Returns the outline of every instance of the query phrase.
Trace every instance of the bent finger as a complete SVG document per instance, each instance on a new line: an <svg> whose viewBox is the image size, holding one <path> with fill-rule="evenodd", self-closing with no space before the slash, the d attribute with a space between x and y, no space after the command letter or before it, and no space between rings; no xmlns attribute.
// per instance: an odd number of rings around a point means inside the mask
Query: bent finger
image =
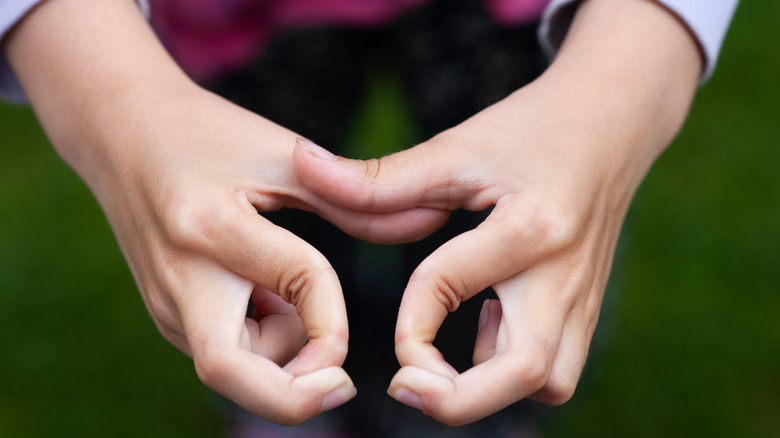
<svg viewBox="0 0 780 438"><path fill-rule="evenodd" d="M279 296L261 286L257 286L252 294L252 317L245 319L246 332L241 340L241 344L244 348L269 359L280 365L284 365L296 356L307 341L306 333L301 321L292 305L283 301Z"/></svg>
<svg viewBox="0 0 780 438"><path fill-rule="evenodd" d="M544 386L537 392L528 397L546 404L556 406L565 403L573 396L585 365L591 340L594 332L598 315L598 309L594 314L585 312L584 305L574 308L567 321L562 335L561 342L548 379Z"/></svg>
<svg viewBox="0 0 780 438"><path fill-rule="evenodd" d="M495 355L499 330L502 318L502 310L500 301L488 299L484 301L480 316L476 341L473 354L473 364L477 365L486 361Z"/></svg>
<svg viewBox="0 0 780 438"><path fill-rule="evenodd" d="M486 220L475 229L462 234L447 242L422 262L412 275L403 297L398 317L396 331L396 353L401 365L414 365L426 368L437 367L443 363L438 352L431 344L448 313L456 310L461 303L490 286L515 275L545 256L545 252L541 249L533 230L527 230L515 224L516 216L512 207L500 203Z"/></svg>
<svg viewBox="0 0 780 438"><path fill-rule="evenodd" d="M229 269L279 295L284 301L293 305L304 327L308 341L291 372L303 374L318 369L330 366L340 366L347 355L348 327L344 301L339 281L335 272L325 258L310 245L290 232L273 224L258 214L243 194L237 193L235 209L225 209L219 213L204 234L211 237L208 242L211 252Z"/></svg>
<svg viewBox="0 0 780 438"><path fill-rule="evenodd" d="M494 285L501 302L501 323L496 331L494 353L487 359L461 374L455 375L444 373L441 369L415 357L395 375L388 392L400 401L422 409L424 413L447 424L454 425L466 424L478 420L537 392L547 384L559 347L568 309L566 305L562 306L555 291L560 285L559 278L551 274L545 265L531 269Z"/></svg>
<svg viewBox="0 0 780 438"><path fill-rule="evenodd" d="M206 385L260 416L282 424L297 424L348 400L355 394L355 389L346 373L339 367L326 367L296 376L286 372L270 359L254 353L242 345L242 339L246 334L244 314L247 300L253 286L245 279L217 268L200 272L198 285L182 308L183 322L198 376Z"/></svg>

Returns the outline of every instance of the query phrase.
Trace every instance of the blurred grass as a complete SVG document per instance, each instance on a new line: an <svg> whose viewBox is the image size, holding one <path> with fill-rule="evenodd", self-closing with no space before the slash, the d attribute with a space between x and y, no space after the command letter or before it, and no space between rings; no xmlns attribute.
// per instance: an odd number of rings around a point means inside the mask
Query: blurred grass
<svg viewBox="0 0 780 438"><path fill-rule="evenodd" d="M776 436L780 427L780 329L776 316L780 310L780 90L780 41L775 21L780 14L779 2L743 2L740 6L714 78L701 89L689 119L680 136L651 171L632 208L617 309L609 330L602 334L608 343L589 363L575 399L549 416L545 428L551 436ZM71 436L110 436L211 437L219 435L219 402L197 381L190 361L161 339L147 315L105 219L86 188L50 148L29 108L0 106L0 436L26 437ZM367 108L351 143L375 144L379 152L414 135L396 130L399 123L409 125L392 84L379 76L374 88L378 91Z"/></svg>
<svg viewBox="0 0 780 438"><path fill-rule="evenodd" d="M0 159L0 369L0 436L17 437L79 436L216 436L220 428L206 391L197 380L190 361L163 341L149 318L102 213L83 184L55 155L28 108L0 106L0 128L3 132Z"/></svg>
<svg viewBox="0 0 780 438"><path fill-rule="evenodd" d="M644 437L673 436L778 436L780 429L780 333L777 315L780 310L780 89L776 82L780 71L780 36L774 20L780 13L780 3L742 1L727 39L715 77L700 90L686 125L676 141L654 166L633 204L617 321L611 329L607 350L589 366L579 392L551 426L555 436L621 436Z"/></svg>

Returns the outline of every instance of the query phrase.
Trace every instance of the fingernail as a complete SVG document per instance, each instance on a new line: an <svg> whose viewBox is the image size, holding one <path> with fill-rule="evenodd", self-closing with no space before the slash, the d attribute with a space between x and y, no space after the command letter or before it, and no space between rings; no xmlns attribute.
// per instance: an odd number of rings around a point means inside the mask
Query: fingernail
<svg viewBox="0 0 780 438"><path fill-rule="evenodd" d="M283 367L283 370L289 372L289 371L294 365L297 361L298 360L298 356L295 357Z"/></svg>
<svg viewBox="0 0 780 438"><path fill-rule="evenodd" d="M486 325L489 316L490 300L488 299L483 302L479 318L478 326L478 330L480 330Z"/></svg>
<svg viewBox="0 0 780 438"><path fill-rule="evenodd" d="M447 362L443 360L442 361L447 368L450 372L452 377L456 377L457 376L460 374L452 365Z"/></svg>
<svg viewBox="0 0 780 438"><path fill-rule="evenodd" d="M309 140L301 138L297 138L297 142L302 145L305 150L310 153L316 157L327 160L331 161L335 161L338 157L327 150L315 144Z"/></svg>
<svg viewBox="0 0 780 438"><path fill-rule="evenodd" d="M390 394L393 398L402 403L419 410L423 410L423 405L420 396L407 388L403 387L400 387Z"/></svg>
<svg viewBox="0 0 780 438"><path fill-rule="evenodd" d="M343 404L354 397L356 394L356 388L351 383L347 383L327 394L325 397L322 404L322 410L323 412L334 408Z"/></svg>

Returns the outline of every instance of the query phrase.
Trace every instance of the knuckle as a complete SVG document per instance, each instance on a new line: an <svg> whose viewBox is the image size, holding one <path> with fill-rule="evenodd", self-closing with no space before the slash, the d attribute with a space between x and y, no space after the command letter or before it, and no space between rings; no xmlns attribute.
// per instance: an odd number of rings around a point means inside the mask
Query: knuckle
<svg viewBox="0 0 780 438"><path fill-rule="evenodd" d="M541 388L544 384L547 378L549 366L546 359L536 356L528 358L522 362L519 368L519 375L526 385L528 387L536 389Z"/></svg>
<svg viewBox="0 0 780 438"><path fill-rule="evenodd" d="M363 161L364 167L364 174L368 179L375 180L379 177L381 170L381 159L372 158L367 160Z"/></svg>
<svg viewBox="0 0 780 438"><path fill-rule="evenodd" d="M176 346L180 336L180 332L181 323L178 317L178 310L174 307L168 307L167 300L166 303L158 306L153 302L160 299L149 297L149 313L156 327L166 341ZM175 304L170 304L170 306L175 306Z"/></svg>
<svg viewBox="0 0 780 438"><path fill-rule="evenodd" d="M516 231L516 243L529 247L534 251L540 254L544 254L557 251L572 243L577 238L578 224L572 219L576 216L564 206L553 202L538 203L537 208L529 209L525 206L517 205L517 207L512 206L506 210L509 214L500 216L498 220L511 221L511 225ZM524 219L518 222L515 215L519 211L526 211ZM517 199L507 201L512 204L518 204L522 201Z"/></svg>
<svg viewBox="0 0 780 438"><path fill-rule="evenodd" d="M144 296L149 313L154 317L169 322L176 320L176 316L179 315L179 310L177 305L170 294L165 292L171 290L171 288L163 288L157 286L143 295ZM173 274L168 274L168 276L173 276Z"/></svg>
<svg viewBox="0 0 780 438"><path fill-rule="evenodd" d="M413 352L419 341L415 337L415 332L411 323L407 320L398 321L394 336L394 348L396 355L402 365L412 364L407 359L413 356Z"/></svg>
<svg viewBox="0 0 780 438"><path fill-rule="evenodd" d="M546 404L554 406L561 406L572 398L576 390L577 380L566 378L564 379L555 379L557 380L550 379L542 390L544 394L544 400Z"/></svg>
<svg viewBox="0 0 780 438"><path fill-rule="evenodd" d="M165 340L172 345L180 349L186 348L186 345L181 344L182 337L177 330L176 330L168 323L164 320L156 316L152 315L152 319L154 324L158 331Z"/></svg>
<svg viewBox="0 0 780 438"><path fill-rule="evenodd" d="M459 137L456 133L452 133L451 130L446 130L437 134L428 140L424 143L425 147L438 148L451 148L456 141Z"/></svg>
<svg viewBox="0 0 780 438"><path fill-rule="evenodd" d="M197 376L205 385L219 392L219 388L223 385L225 378L229 376L231 369L229 362L224 353L224 348L214 341L207 341L196 350L193 358Z"/></svg>
<svg viewBox="0 0 780 438"><path fill-rule="evenodd" d="M174 244L186 248L197 249L207 247L217 239L218 233L235 226L233 220L221 208L212 208L202 202L193 200L186 200L178 203L175 207L170 209L171 214L166 223L167 232Z"/></svg>
<svg viewBox="0 0 780 438"><path fill-rule="evenodd" d="M574 230L566 216L558 211L556 208L544 208L536 214L534 219L525 230L524 236L527 241L540 250L540 252L555 251L567 245L573 238Z"/></svg>
<svg viewBox="0 0 780 438"><path fill-rule="evenodd" d="M277 290L282 299L294 306L298 307L299 303L306 301L309 294L314 290L317 283L322 277L335 277L336 273L330 265L323 258L314 256L305 256L297 262L283 271L279 277L277 284Z"/></svg>
<svg viewBox="0 0 780 438"><path fill-rule="evenodd" d="M382 159L369 159L361 162L363 163L363 172L365 177L369 182L369 184L362 184L362 186L357 193L356 197L359 202L368 211L372 211L376 202L376 192L372 187L377 180L379 180L382 167Z"/></svg>
<svg viewBox="0 0 780 438"><path fill-rule="evenodd" d="M329 352L329 356L331 359L329 365L332 366L338 366L342 365L348 354L348 330L343 330L345 331L338 330L325 337L322 342L325 350Z"/></svg>
<svg viewBox="0 0 780 438"><path fill-rule="evenodd" d="M529 349L525 349L523 356L517 360L513 373L516 379L518 386L530 394L539 390L547 383L551 364L542 348L533 347Z"/></svg>
<svg viewBox="0 0 780 438"><path fill-rule="evenodd" d="M281 297L287 302L297 307L301 298L305 298L307 290L311 289L311 284L313 280L310 272L306 269L297 269L293 268L285 271L278 281L277 288Z"/></svg>
<svg viewBox="0 0 780 438"><path fill-rule="evenodd" d="M413 274L410 283L415 282L424 285L424 290L430 291L433 300L445 308L450 313L454 312L459 306L462 301L467 289L462 280L446 275L437 275L429 274L424 271L422 272Z"/></svg>

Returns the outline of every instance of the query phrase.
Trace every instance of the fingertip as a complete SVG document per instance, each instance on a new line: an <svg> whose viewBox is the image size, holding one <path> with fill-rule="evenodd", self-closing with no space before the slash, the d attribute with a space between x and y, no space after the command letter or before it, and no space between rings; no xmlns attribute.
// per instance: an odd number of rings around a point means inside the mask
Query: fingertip
<svg viewBox="0 0 780 438"><path fill-rule="evenodd" d="M303 375L294 378L292 386L295 391L302 393L308 393L321 394L320 412L332 409L345 403L356 395L357 391L351 379L345 371L340 367L333 367L325 368Z"/></svg>
<svg viewBox="0 0 780 438"><path fill-rule="evenodd" d="M422 402L425 398L450 393L454 390L454 381L450 377L441 375L419 367L411 366L403 366L396 374L392 380L387 391L390 396L401 402L407 404L403 401L415 401L415 396Z"/></svg>
<svg viewBox="0 0 780 438"><path fill-rule="evenodd" d="M388 395L389 395L396 400L408 406L423 411L423 405L421 397L415 392L403 386L400 386L394 389L388 389Z"/></svg>
<svg viewBox="0 0 780 438"><path fill-rule="evenodd" d="M295 376L300 376L322 368L336 366L341 366L346 358L347 352L347 339L334 335L327 339L321 338L310 340L291 361L286 364L283 368L285 371Z"/></svg>
<svg viewBox="0 0 780 438"><path fill-rule="evenodd" d="M453 379L417 367L407 366L400 369L391 382L387 392L394 399L406 405L419 410L437 420L451 425L459 422L459 415L449 410L447 401L455 394L455 384Z"/></svg>
<svg viewBox="0 0 780 438"><path fill-rule="evenodd" d="M322 408L322 412L330 410L343 404L355 397L357 393L355 386L351 383L346 383L327 394L323 399Z"/></svg>

